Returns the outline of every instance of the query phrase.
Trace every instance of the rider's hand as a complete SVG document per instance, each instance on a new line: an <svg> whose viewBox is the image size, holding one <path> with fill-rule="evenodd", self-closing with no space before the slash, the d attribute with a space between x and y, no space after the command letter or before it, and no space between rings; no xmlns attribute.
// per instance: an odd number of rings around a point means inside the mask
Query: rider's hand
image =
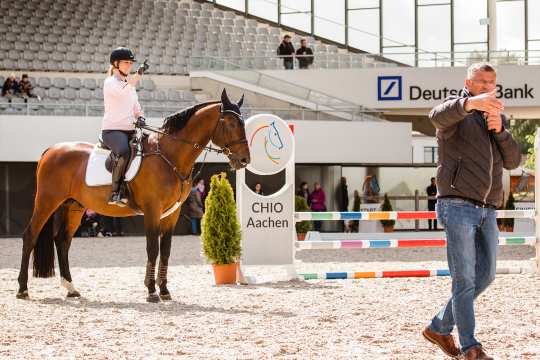
<svg viewBox="0 0 540 360"><path fill-rule="evenodd" d="M473 110L476 110L489 113L499 113L504 110L504 103L496 98L496 88L493 91L475 96L467 98L464 107L465 111L469 112Z"/></svg>
<svg viewBox="0 0 540 360"><path fill-rule="evenodd" d="M141 75L149 69L149 66L147 62L149 60L145 59L143 63L143 64L140 65L137 71L138 74Z"/></svg>
<svg viewBox="0 0 540 360"><path fill-rule="evenodd" d="M141 117L138 117L134 124L137 127L144 127L146 126L146 122L144 117L140 116Z"/></svg>

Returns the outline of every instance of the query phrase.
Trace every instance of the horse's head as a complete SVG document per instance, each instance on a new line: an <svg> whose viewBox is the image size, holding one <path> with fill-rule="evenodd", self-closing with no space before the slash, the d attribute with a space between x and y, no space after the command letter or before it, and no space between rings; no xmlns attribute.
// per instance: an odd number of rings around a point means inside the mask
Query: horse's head
<svg viewBox="0 0 540 360"><path fill-rule="evenodd" d="M243 95L238 103L231 102L224 88L221 98L222 107L220 119L212 140L213 143L223 149L225 155L229 158L229 162L232 167L237 170L248 165L250 161L250 153L245 131L245 125L240 110L244 97Z"/></svg>

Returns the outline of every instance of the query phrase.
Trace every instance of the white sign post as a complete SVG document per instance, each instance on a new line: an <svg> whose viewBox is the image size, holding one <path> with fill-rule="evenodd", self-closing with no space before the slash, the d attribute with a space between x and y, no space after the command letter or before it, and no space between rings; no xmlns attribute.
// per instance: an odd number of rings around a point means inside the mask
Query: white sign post
<svg viewBox="0 0 540 360"><path fill-rule="evenodd" d="M286 267L288 279L295 278L296 274L294 267L294 242L296 238L294 215L294 190L295 146L293 132L286 122L274 115L260 114L251 117L246 122L246 136L250 149L251 161L247 168L251 172L260 175L273 175L285 170L285 184L279 191L271 195L265 196L257 194L245 184L245 169L237 171L237 178L236 183L238 208L242 231L242 265L278 265Z"/></svg>

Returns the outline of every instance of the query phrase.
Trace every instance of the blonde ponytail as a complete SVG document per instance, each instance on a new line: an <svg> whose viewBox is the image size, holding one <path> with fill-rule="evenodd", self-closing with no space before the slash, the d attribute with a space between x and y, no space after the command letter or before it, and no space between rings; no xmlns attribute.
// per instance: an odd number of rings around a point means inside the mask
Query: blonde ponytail
<svg viewBox="0 0 540 360"><path fill-rule="evenodd" d="M114 67L111 65L108 70L107 73L107 77L113 76L113 73Z"/></svg>

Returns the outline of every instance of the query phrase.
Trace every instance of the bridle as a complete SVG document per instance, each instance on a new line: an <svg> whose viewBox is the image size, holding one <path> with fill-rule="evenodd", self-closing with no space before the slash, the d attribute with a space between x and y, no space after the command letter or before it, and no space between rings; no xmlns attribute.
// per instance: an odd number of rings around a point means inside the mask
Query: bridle
<svg viewBox="0 0 540 360"><path fill-rule="evenodd" d="M214 152L218 154L223 154L229 158L234 154L231 149L232 146L240 144L248 144L247 138L238 139L228 143L218 149L212 146L202 145L196 142L187 139L181 138L165 132L160 129L146 125L143 126L135 126L141 129L143 129L165 136L169 137L179 142L190 145L196 150L204 150L205 152L201 167L195 175L196 178L201 173L206 161L207 154L210 152ZM181 174L177 167L160 151L160 139L157 140L156 147L156 151L141 154L143 158L149 156L156 155L163 159L171 168L175 174L182 183L186 182L193 178L193 173L194 167L192 167L190 173L187 177ZM220 116L210 139L212 140L220 127L224 131L223 125L225 118L225 114L229 113L233 115L238 122L243 122L242 115L232 110L223 110L223 104L221 104Z"/></svg>

